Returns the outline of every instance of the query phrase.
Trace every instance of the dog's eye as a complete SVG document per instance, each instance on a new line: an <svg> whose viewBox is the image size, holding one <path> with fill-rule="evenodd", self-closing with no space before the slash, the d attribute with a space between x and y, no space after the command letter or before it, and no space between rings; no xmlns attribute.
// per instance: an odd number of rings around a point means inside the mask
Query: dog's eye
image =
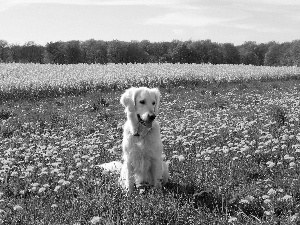
<svg viewBox="0 0 300 225"><path fill-rule="evenodd" d="M155 105L155 102L154 102L151 104Z"/></svg>
<svg viewBox="0 0 300 225"><path fill-rule="evenodd" d="M140 103L141 104L145 104L145 100L141 100Z"/></svg>

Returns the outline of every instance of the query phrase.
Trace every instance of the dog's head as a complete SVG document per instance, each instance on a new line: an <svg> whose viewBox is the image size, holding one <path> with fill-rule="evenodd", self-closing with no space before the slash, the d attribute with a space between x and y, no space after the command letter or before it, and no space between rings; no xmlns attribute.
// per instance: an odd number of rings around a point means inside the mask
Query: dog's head
<svg viewBox="0 0 300 225"><path fill-rule="evenodd" d="M134 113L136 117L140 123L147 127L152 127L152 123L158 113L158 108L160 100L160 93L158 89L154 88L150 89L150 88L143 87L137 88L133 87L129 89L125 91L125 92L121 97L121 101L120 99L121 104L125 107L127 113Z"/></svg>

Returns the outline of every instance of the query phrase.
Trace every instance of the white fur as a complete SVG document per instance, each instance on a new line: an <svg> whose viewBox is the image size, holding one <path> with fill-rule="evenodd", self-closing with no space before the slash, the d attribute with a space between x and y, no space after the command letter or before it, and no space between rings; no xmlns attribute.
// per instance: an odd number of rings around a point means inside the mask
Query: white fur
<svg viewBox="0 0 300 225"><path fill-rule="evenodd" d="M125 112L127 115L127 120L124 126L123 139L122 148L123 146L123 158L124 162L121 171L120 179L122 186L130 192L132 192L134 188L134 184L139 185L145 182L156 188L161 188L161 183L166 183L169 177L168 166L163 160L163 147L160 132L160 127L157 121L149 119L149 116L158 114L158 109L160 98L160 93L158 89L155 88L151 89L142 87L140 88L129 88L121 97L121 103L125 108ZM145 126L139 122L137 115L140 115L141 119L151 125Z"/></svg>
<svg viewBox="0 0 300 225"><path fill-rule="evenodd" d="M111 161L113 162L105 163L97 166L100 168L102 168L104 173L118 173L120 172L122 167L122 163L118 161Z"/></svg>

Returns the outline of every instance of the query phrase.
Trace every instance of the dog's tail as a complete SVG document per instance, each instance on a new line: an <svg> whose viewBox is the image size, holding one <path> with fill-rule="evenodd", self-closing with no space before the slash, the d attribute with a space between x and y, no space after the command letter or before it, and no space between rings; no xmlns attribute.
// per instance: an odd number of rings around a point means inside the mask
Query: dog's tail
<svg viewBox="0 0 300 225"><path fill-rule="evenodd" d="M122 163L119 161L111 161L113 162L104 163L100 165L97 165L97 167L102 168L104 173L116 173L116 174L120 173L122 167Z"/></svg>

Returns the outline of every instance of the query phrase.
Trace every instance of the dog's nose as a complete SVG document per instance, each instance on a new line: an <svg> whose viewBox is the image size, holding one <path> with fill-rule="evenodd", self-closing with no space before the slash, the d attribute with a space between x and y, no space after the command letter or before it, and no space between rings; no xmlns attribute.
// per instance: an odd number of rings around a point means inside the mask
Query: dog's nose
<svg viewBox="0 0 300 225"><path fill-rule="evenodd" d="M148 119L151 121L153 121L156 117L156 115L154 114L150 115L148 115Z"/></svg>

